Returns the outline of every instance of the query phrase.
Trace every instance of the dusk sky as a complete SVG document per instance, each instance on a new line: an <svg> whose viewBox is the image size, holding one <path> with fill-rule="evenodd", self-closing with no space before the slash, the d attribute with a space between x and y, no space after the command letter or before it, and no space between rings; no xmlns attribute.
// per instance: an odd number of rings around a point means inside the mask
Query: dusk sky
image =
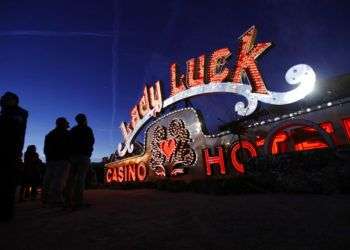
<svg viewBox="0 0 350 250"><path fill-rule="evenodd" d="M29 111L26 144L36 144L41 155L44 137L54 126L55 119L60 116L64 116L70 121L71 127L75 125L74 116L81 112L87 114L90 126L94 130L96 141L93 159L96 160L115 151L117 144L121 139L119 124L124 120L129 121L129 112L140 98L145 83L151 84L158 80L163 81L165 98L169 96L169 64L177 62L184 72L186 60L204 53L208 55L216 49L228 46L234 56L238 46L238 37L254 24L258 28L257 42L273 42L274 46L258 60L268 90L285 91L291 88L284 80L284 74L292 65L306 63L313 67L318 79L325 79L350 72L350 50L349 45L350 1L321 0L317 1L303 0L284 1L280 0L258 1L190 1L186 0L170 1L114 1L110 0L58 1L24 1L0 0L0 94L11 90L19 95L21 106ZM228 122L232 118L234 103L232 96L217 95L193 99L194 106L205 112L205 118L213 131L220 122Z"/></svg>

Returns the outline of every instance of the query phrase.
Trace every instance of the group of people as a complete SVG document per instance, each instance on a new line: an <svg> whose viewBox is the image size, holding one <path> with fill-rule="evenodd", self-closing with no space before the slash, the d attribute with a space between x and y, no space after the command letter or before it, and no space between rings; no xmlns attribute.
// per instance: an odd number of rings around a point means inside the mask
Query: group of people
<svg viewBox="0 0 350 250"><path fill-rule="evenodd" d="M44 152L46 159L45 173L43 175L42 168L43 164L40 159L36 149L35 145L28 146L24 156L24 163L22 159L22 152L24 144L28 112L19 106L19 99L17 95L7 91L0 99L0 155L1 161L0 184L0 197L2 197L2 203L1 207L3 212L0 212L0 221L10 221L14 215L14 205L17 185L16 180L17 170L21 164L23 167L23 172L22 185L20 191L20 201L30 191L30 196L34 199L36 198L38 185L42 182L42 201L45 206L63 206L67 208L76 209L88 205L84 203L83 196L86 175L90 166L90 158L93 152L94 138L92 129L88 126L87 117L83 114L78 114L75 118L77 124L69 131L69 122L63 117L56 118L56 127L46 135L44 145Z"/></svg>
<svg viewBox="0 0 350 250"><path fill-rule="evenodd" d="M52 206L61 205L75 209L84 206L83 199L83 195L85 180L90 164L90 158L93 151L94 137L92 129L88 126L85 114L78 114L75 118L77 125L68 131L69 123L63 116L56 119L56 127L45 136L44 153L46 157L46 171L43 182L43 192L42 199L43 203Z"/></svg>

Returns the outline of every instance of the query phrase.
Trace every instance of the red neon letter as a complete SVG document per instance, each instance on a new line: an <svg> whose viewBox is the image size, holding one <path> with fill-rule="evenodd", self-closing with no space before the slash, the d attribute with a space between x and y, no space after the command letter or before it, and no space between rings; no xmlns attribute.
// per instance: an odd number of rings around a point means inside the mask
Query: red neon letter
<svg viewBox="0 0 350 250"><path fill-rule="evenodd" d="M137 106L134 106L134 107L131 112L131 124L132 128L135 128L140 119L140 117Z"/></svg>
<svg viewBox="0 0 350 250"><path fill-rule="evenodd" d="M204 84L204 77L205 59L205 55L201 55L198 59L193 58L187 61L187 82L189 87L193 87L195 86Z"/></svg>
<svg viewBox="0 0 350 250"><path fill-rule="evenodd" d="M106 181L107 183L111 183L112 182L112 178L113 172L111 168L108 168L106 175Z"/></svg>
<svg viewBox="0 0 350 250"><path fill-rule="evenodd" d="M224 175L226 173L225 160L224 162L223 150L221 146L219 146L217 147L218 151L218 155L216 156L209 156L209 149L207 148L202 151L204 151L204 155L203 160L204 160L204 164L206 167L206 174L208 175L212 175L212 172L211 165L216 164L218 164L220 168L220 173Z"/></svg>
<svg viewBox="0 0 350 250"><path fill-rule="evenodd" d="M129 182L128 177L128 173L129 165L124 165L123 168L124 177L123 181L127 182L128 180Z"/></svg>
<svg viewBox="0 0 350 250"><path fill-rule="evenodd" d="M163 99L162 98L161 84L160 81L157 81L155 84L155 86L151 86L149 89L149 101L151 108L153 108L157 111L155 112L159 112L161 111Z"/></svg>
<svg viewBox="0 0 350 250"><path fill-rule="evenodd" d="M294 145L295 151L304 151L318 149L326 148L329 146L321 140L306 140L306 141L299 143L298 143Z"/></svg>
<svg viewBox="0 0 350 250"><path fill-rule="evenodd" d="M218 82L218 83L222 82L226 80L229 74L229 69L226 67L224 67L227 61L231 54L230 50L227 48L224 48L217 50L212 54L210 62L209 73L209 82Z"/></svg>
<svg viewBox="0 0 350 250"><path fill-rule="evenodd" d="M244 173L244 165L240 162L238 160L237 153L240 149L242 144L243 149L246 149L249 153L251 157L256 157L257 155L257 153L255 147L248 141L241 141L240 143L238 142L235 143L231 150L231 161L234 168L240 173Z"/></svg>
<svg viewBox="0 0 350 250"><path fill-rule="evenodd" d="M331 134L335 133L334 132L334 130L332 122L324 122L320 124L320 127L326 131L326 133Z"/></svg>
<svg viewBox="0 0 350 250"><path fill-rule="evenodd" d="M136 173L135 169L135 165L133 164L131 165L129 165L128 168L128 180L131 181L136 181L136 178L135 171Z"/></svg>
<svg viewBox="0 0 350 250"><path fill-rule="evenodd" d="M350 118L346 118L342 120L343 125L347 136L350 141Z"/></svg>
<svg viewBox="0 0 350 250"><path fill-rule="evenodd" d="M171 86L171 96L175 95L180 92L185 90L186 89L184 81L185 80L185 76L183 75L179 76L178 72L178 68L177 64L172 64L170 68L171 82L170 80Z"/></svg>
<svg viewBox="0 0 350 250"><path fill-rule="evenodd" d="M117 178L118 182L123 182L124 178L124 170L123 166L119 166L121 167L118 167L118 177Z"/></svg>
<svg viewBox="0 0 350 250"><path fill-rule="evenodd" d="M264 82L258 68L257 64L255 60L268 48L271 46L271 43L259 43L254 46L257 31L254 25L239 39L241 40L240 47L238 51L237 63L235 68L233 78L233 82L237 83L241 83L242 73L246 72L251 82L253 92L264 94L266 94L267 90Z"/></svg>
<svg viewBox="0 0 350 250"><path fill-rule="evenodd" d="M141 162L141 163L138 164L137 170L137 174L138 178L140 181L144 181L146 177L147 173L147 170L145 164Z"/></svg>
<svg viewBox="0 0 350 250"><path fill-rule="evenodd" d="M279 144L285 142L288 138L288 134L285 132L280 132L274 136L272 143L272 154L278 154L280 150L279 149Z"/></svg>
<svg viewBox="0 0 350 250"><path fill-rule="evenodd" d="M144 87L143 95L139 103L138 108L139 106L139 111L140 117L142 117L146 115L149 112L150 108L148 93L147 86Z"/></svg>
<svg viewBox="0 0 350 250"><path fill-rule="evenodd" d="M256 140L256 146L259 147L263 146L265 142L265 139L259 136L258 136Z"/></svg>
<svg viewBox="0 0 350 250"><path fill-rule="evenodd" d="M117 168L113 168L113 175L112 180L114 181L118 181L117 174Z"/></svg>
<svg viewBox="0 0 350 250"><path fill-rule="evenodd" d="M327 148L328 146L323 139L317 139L310 137L312 138L306 139L302 141L295 144L294 147L295 151L304 151L318 149ZM326 121L328 122L323 122L319 125L324 131L332 136L332 137L334 141L334 130L332 122ZM305 132L311 132L311 134L317 131L313 128L308 127L304 127L297 130L295 130L302 133Z"/></svg>

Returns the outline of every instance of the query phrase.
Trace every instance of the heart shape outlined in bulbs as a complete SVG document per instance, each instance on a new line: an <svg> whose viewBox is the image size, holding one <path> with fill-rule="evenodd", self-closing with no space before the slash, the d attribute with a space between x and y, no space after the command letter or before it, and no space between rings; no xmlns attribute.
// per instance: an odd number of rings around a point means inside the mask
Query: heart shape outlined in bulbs
<svg viewBox="0 0 350 250"><path fill-rule="evenodd" d="M162 140L160 143L160 149L163 155L169 160L171 156L174 152L176 148L176 140L173 138L169 138L171 139Z"/></svg>

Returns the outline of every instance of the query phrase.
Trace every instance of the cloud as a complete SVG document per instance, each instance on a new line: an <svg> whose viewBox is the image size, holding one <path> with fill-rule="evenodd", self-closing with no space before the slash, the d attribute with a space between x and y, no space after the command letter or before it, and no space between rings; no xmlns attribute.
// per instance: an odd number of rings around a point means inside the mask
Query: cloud
<svg viewBox="0 0 350 250"><path fill-rule="evenodd" d="M30 30L14 30L10 31L0 31L0 36L31 36L52 37L84 37L82 36L89 37L113 37L115 33L111 32L68 32L50 31Z"/></svg>

